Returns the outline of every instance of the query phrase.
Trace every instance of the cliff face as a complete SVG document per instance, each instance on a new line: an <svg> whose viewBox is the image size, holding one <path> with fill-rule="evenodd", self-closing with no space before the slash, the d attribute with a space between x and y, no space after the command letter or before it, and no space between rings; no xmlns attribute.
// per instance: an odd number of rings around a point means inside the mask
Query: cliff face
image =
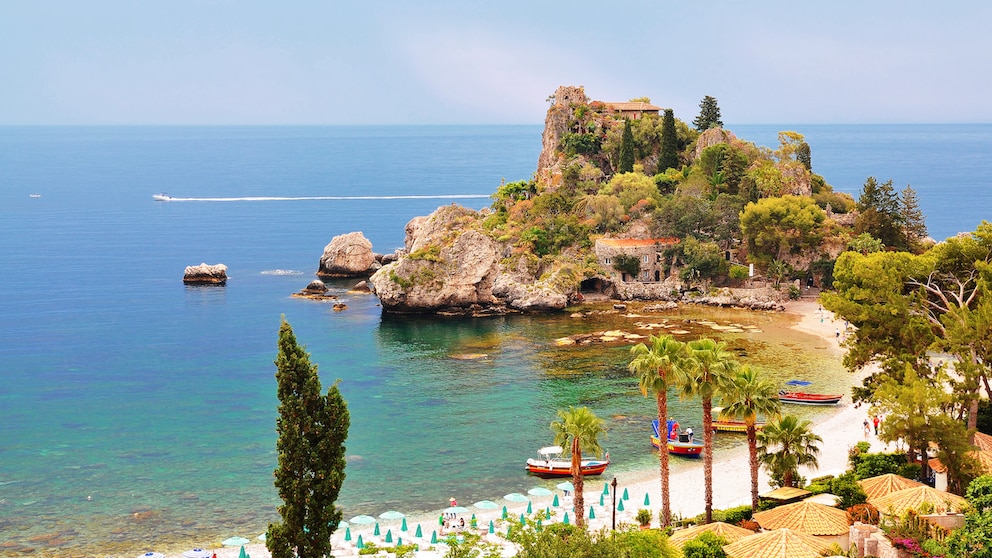
<svg viewBox="0 0 992 558"><path fill-rule="evenodd" d="M576 105L589 103L582 86L561 86L555 91L553 103L547 112L544 130L542 137L542 150L539 158L536 176L537 183L542 187L553 191L561 183L562 171L562 161L559 154L559 148L561 137L567 132L572 112Z"/></svg>
<svg viewBox="0 0 992 558"><path fill-rule="evenodd" d="M500 314L517 311L563 309L568 301L567 295L552 288L548 282L540 282L524 269L505 269L501 261L510 248L473 228L483 214L458 206L443 206L427 217L417 217L407 224L405 245L408 253L377 271L369 280L385 311L397 313L428 313L474 315Z"/></svg>

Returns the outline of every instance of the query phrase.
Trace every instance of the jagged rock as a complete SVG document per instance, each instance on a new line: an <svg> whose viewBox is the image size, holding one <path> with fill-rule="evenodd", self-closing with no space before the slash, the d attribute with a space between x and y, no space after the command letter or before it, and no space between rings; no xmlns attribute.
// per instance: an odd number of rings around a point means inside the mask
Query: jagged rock
<svg viewBox="0 0 992 558"><path fill-rule="evenodd" d="M187 266L184 272L183 283L188 284L221 285L225 285L227 280L227 266L223 264L212 265L204 263L194 266Z"/></svg>
<svg viewBox="0 0 992 558"><path fill-rule="evenodd" d="M360 232L352 232L343 235L335 236L325 248L319 264L317 273L318 277L357 277L369 275L381 267L376 260L376 256L372 250L372 243Z"/></svg>
<svg viewBox="0 0 992 558"><path fill-rule="evenodd" d="M372 292L370 287L367 281L360 281L353 286L348 292L350 294L368 294Z"/></svg>
<svg viewBox="0 0 992 558"><path fill-rule="evenodd" d="M555 92L553 102L547 113L542 139L542 148L539 158L536 176L538 183L553 190L561 182L563 161L560 156L559 146L561 137L569 131L569 123L575 106L589 102L583 87L567 86L560 86Z"/></svg>
<svg viewBox="0 0 992 558"><path fill-rule="evenodd" d="M312 294L321 294L325 293L328 289L325 283L319 279L315 279L308 284L303 290L302 292Z"/></svg>
<svg viewBox="0 0 992 558"><path fill-rule="evenodd" d="M737 141L736 137L731 131L720 128L710 128L701 133L696 142L695 150L693 153L693 159L698 159L706 148L723 143L732 144Z"/></svg>

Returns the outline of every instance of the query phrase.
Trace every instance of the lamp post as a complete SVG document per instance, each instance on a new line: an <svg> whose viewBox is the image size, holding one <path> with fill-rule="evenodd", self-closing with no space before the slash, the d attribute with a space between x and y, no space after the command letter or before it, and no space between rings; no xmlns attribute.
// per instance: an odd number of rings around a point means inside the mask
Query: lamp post
<svg viewBox="0 0 992 558"><path fill-rule="evenodd" d="M612 490L613 511L612 516L612 528L615 532L616 516L616 506L617 484L617 480L615 476L611 482Z"/></svg>

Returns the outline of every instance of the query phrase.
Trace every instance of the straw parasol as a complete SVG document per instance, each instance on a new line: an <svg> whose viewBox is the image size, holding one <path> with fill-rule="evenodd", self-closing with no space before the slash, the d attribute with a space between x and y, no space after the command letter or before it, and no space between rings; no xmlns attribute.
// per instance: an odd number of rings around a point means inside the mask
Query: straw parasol
<svg viewBox="0 0 992 558"><path fill-rule="evenodd" d="M893 492L885 496L867 501L882 513L889 515L900 515L910 510L917 511L924 502L932 504L934 512L939 513L950 511L961 511L967 501L959 496L923 485L918 487L910 488Z"/></svg>
<svg viewBox="0 0 992 558"><path fill-rule="evenodd" d="M769 530L787 528L797 532L811 535L830 536L841 535L849 532L850 523L848 514L843 510L814 502L804 501L785 505L754 514L752 519L764 529Z"/></svg>
<svg viewBox="0 0 992 558"><path fill-rule="evenodd" d="M913 480L891 473L881 475L864 479L857 481L867 495L867 499L870 500L882 497L896 491L922 486L924 484Z"/></svg>
<svg viewBox="0 0 992 558"><path fill-rule="evenodd" d="M670 543L681 548L684 543L695 538L705 532L711 532L726 539L730 544L743 538L756 534L752 531L723 522L714 522L709 524L697 525L693 527L676 531L669 537Z"/></svg>
<svg viewBox="0 0 992 558"><path fill-rule="evenodd" d="M783 528L756 534L739 540L722 548L729 558L818 558L822 556L827 556L831 549L830 545L815 537Z"/></svg>

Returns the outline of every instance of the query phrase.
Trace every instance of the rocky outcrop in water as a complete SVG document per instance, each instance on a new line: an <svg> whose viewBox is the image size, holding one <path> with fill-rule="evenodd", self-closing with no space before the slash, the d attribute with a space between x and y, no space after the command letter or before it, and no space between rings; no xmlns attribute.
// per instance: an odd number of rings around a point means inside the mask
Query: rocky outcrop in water
<svg viewBox="0 0 992 558"><path fill-rule="evenodd" d="M187 266L184 271L183 282L192 285L225 285L228 278L227 273L227 266L223 264L216 264L212 265L204 263L192 266Z"/></svg>
<svg viewBox="0 0 992 558"><path fill-rule="evenodd" d="M360 232L353 232L342 235L335 236L325 248L316 275L323 278L348 277L360 277L369 275L379 269L381 256L377 256L372 249L372 243Z"/></svg>

